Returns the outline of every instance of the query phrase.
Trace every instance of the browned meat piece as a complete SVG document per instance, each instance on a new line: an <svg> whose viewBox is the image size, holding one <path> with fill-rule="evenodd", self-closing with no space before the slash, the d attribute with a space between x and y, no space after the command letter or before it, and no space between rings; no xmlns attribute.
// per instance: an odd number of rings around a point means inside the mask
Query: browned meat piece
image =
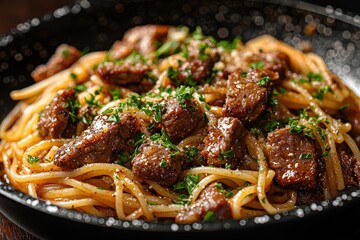
<svg viewBox="0 0 360 240"><path fill-rule="evenodd" d="M81 57L81 52L74 47L66 44L62 44L56 49L55 53L48 61L45 65L39 65L31 74L33 78L36 82L38 82L51 76L63 70L68 68L74 63Z"/></svg>
<svg viewBox="0 0 360 240"><path fill-rule="evenodd" d="M176 183L178 179L181 174L181 166L183 162L183 158L179 155L171 156L169 151L164 147L158 143L150 142L150 141L142 144L139 149L139 153L136 155L132 161L132 170L134 175L142 178L154 181L164 186L170 186Z"/></svg>
<svg viewBox="0 0 360 240"><path fill-rule="evenodd" d="M113 121L109 121L109 115L97 115L90 126L84 131L83 131L79 137L59 148L54 157L54 164L65 170L71 170L82 166L89 163L100 162L109 162L113 160L118 152L122 150L133 150L133 147L130 143L135 135L140 132L141 124L137 118L128 113L119 114L120 122Z"/></svg>
<svg viewBox="0 0 360 240"><path fill-rule="evenodd" d="M49 139L56 138L60 138L66 129L68 125L69 119L69 115L71 108L69 102L73 103L75 99L75 90L72 88L68 88L70 89L61 90L57 92L53 99L44 109L41 115L39 120L38 125L39 134L44 138Z"/></svg>
<svg viewBox="0 0 360 240"><path fill-rule="evenodd" d="M202 40L190 39L187 49L188 49L189 57L200 58L204 59L205 60L210 60L214 62L219 58L218 54L216 50L215 51L216 46L214 43L207 38L206 38Z"/></svg>
<svg viewBox="0 0 360 240"><path fill-rule="evenodd" d="M254 69L246 73L239 71L232 73L229 77L227 85L228 86L228 90L225 104L223 108L223 114L226 116L236 117L240 119L245 125L256 120L262 112L266 109L271 90L272 81L277 79L277 75L273 72L268 70Z"/></svg>
<svg viewBox="0 0 360 240"><path fill-rule="evenodd" d="M140 83L129 84L125 87L127 88L134 92L139 93L146 93L151 90L154 86L154 81L148 78L144 78Z"/></svg>
<svg viewBox="0 0 360 240"><path fill-rule="evenodd" d="M194 130L197 126L203 122L203 114L199 108L192 100L186 99L180 104L179 100L174 98L166 101L163 115L162 116L162 120L160 124L161 126L169 136L172 141L177 142L184 138Z"/></svg>
<svg viewBox="0 0 360 240"><path fill-rule="evenodd" d="M120 41L116 41L113 45L110 51L111 55L111 59L115 60L117 59L121 59L129 55L133 50L137 50L141 55L146 55L156 50L156 41L162 42L166 39L170 26L164 25L145 25L143 26L138 26L133 28L126 32L122 40Z"/></svg>
<svg viewBox="0 0 360 240"><path fill-rule="evenodd" d="M201 83L207 79L211 75L213 66L218 59L219 58L218 54L215 50L215 46L212 42L207 39L201 41L191 40L188 47L189 56L187 60L180 64L179 71L179 79L183 84L188 83L188 84L192 82L192 84Z"/></svg>
<svg viewBox="0 0 360 240"><path fill-rule="evenodd" d="M270 168L274 170L276 174L275 176L275 180L279 185L303 189L313 189L317 187L318 164L317 162L314 145L309 138L301 134L289 133L290 128L283 128L274 131L268 134L266 150L267 148L268 161Z"/></svg>
<svg viewBox="0 0 360 240"><path fill-rule="evenodd" d="M182 64L180 65L179 72L179 77L181 82L184 83L191 81L195 81L197 83L202 83L211 73L212 66L210 65L208 61L204 61L196 58L190 58Z"/></svg>
<svg viewBox="0 0 360 240"><path fill-rule="evenodd" d="M181 211L175 218L175 222L178 223L191 224L189 223L197 222L203 220L206 213L211 212L215 213L216 219L220 220L229 219L232 217L230 207L228 202L224 194L217 188L215 184L211 184L202 191L198 199L194 203L184 207Z"/></svg>
<svg viewBox="0 0 360 240"><path fill-rule="evenodd" d="M277 73L281 79L291 77L291 68L290 70L291 65L289 57L285 53L276 51L254 53L247 50L239 51L235 52L237 53L230 59L232 60L228 60L226 65L225 70L231 73L237 70L241 70L244 72L248 72L252 69L258 69L269 70Z"/></svg>
<svg viewBox="0 0 360 240"><path fill-rule="evenodd" d="M280 78L285 78L287 74L290 69L290 60L288 56L284 53L282 52L273 51L271 52L261 52L259 55L255 54L250 57L246 60L249 62L249 66L254 66L250 64L252 64L258 62L263 62L264 64L263 69L265 69L270 70L279 74Z"/></svg>
<svg viewBox="0 0 360 240"><path fill-rule="evenodd" d="M139 63L134 64L130 62L126 62L119 64L112 62L106 62L100 66L96 69L95 74L99 76L105 83L112 85L120 86L128 88L133 91L139 93L143 93L148 91L154 86L154 82L146 75L152 69L147 65L139 62Z"/></svg>
<svg viewBox="0 0 360 240"><path fill-rule="evenodd" d="M106 62L97 68L95 73L106 83L115 85L120 86L124 86L128 84L135 83L140 83L144 78L146 73L150 70L149 66L139 63L134 65L129 62L125 62L124 64L117 64L113 62Z"/></svg>
<svg viewBox="0 0 360 240"><path fill-rule="evenodd" d="M318 177L317 184L316 188L312 189L299 189L297 192L296 204L297 206L304 205L308 205L312 203L319 203L325 199L324 191L325 181L326 183L325 167L325 163L322 161L318 161ZM314 150L317 151L317 149Z"/></svg>
<svg viewBox="0 0 360 240"><path fill-rule="evenodd" d="M205 145L202 151L202 155L207 161L208 165L220 166L226 163L230 164L233 169L238 163L243 154L244 148L244 144L245 130L240 120L236 118L230 117L221 117L215 126L209 128L209 132L204 141Z"/></svg>
<svg viewBox="0 0 360 240"><path fill-rule="evenodd" d="M337 145L337 150L339 157L340 163L342 168L344 180L346 186L351 186L356 185L359 181L355 173L356 159L354 155L350 149L346 144L347 143L342 143L339 145Z"/></svg>

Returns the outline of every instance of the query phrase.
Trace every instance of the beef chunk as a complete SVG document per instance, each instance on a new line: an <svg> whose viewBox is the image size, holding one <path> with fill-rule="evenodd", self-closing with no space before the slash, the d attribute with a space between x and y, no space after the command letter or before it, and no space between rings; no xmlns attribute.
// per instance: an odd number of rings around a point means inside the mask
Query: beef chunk
<svg viewBox="0 0 360 240"><path fill-rule="evenodd" d="M61 90L56 93L53 99L44 109L41 115L39 120L38 125L39 134L44 138L49 139L56 138L60 138L67 128L69 121L69 114L71 110L69 103L74 103L75 99L75 89L70 89Z"/></svg>
<svg viewBox="0 0 360 240"><path fill-rule="evenodd" d="M177 142L183 139L195 129L203 120L203 114L199 108L192 100L186 99L180 102L175 98L166 101L164 111L160 125L170 137L171 141Z"/></svg>
<svg viewBox="0 0 360 240"><path fill-rule="evenodd" d="M223 117L218 120L216 125L209 128L209 132L204 141L205 145L202 151L202 156L207 160L207 164L210 165L220 166L226 163L230 163L233 169L243 154L245 143L244 145L245 130L240 120L236 118L230 117Z"/></svg>
<svg viewBox="0 0 360 240"><path fill-rule="evenodd" d="M156 50L156 41L162 42L166 39L170 26L164 25L145 25L143 26L138 26L133 28L126 32L122 40L120 41L116 41L113 45L110 51L111 55L110 54L111 59L115 60L117 59L121 59L127 56L134 50L138 51L141 55L146 55Z"/></svg>
<svg viewBox="0 0 360 240"><path fill-rule="evenodd" d="M258 54L251 55L247 60L247 61L251 67L253 65L250 65L254 63L263 62L264 64L263 69L265 69L278 73L280 78L285 78L287 74L290 69L290 62L289 58L285 53L276 51L272 51L270 52L262 52Z"/></svg>
<svg viewBox="0 0 360 240"><path fill-rule="evenodd" d="M106 62L97 68L96 73L103 81L109 84L120 86L124 86L128 84L135 83L140 83L145 76L146 72L150 70L149 66L141 64L136 64L134 65L129 62L122 64L117 64L113 62Z"/></svg>
<svg viewBox="0 0 360 240"><path fill-rule="evenodd" d="M119 122L109 120L110 115L97 115L90 126L84 131L83 131L79 137L59 148L54 157L54 164L65 170L71 170L82 166L89 163L100 162L109 162L116 158L116 156L120 151L125 150L132 151L133 147L130 143L134 136L139 133L141 128L139 120L129 113L119 114L120 120Z"/></svg>
<svg viewBox="0 0 360 240"><path fill-rule="evenodd" d="M247 72L236 71L229 76L227 85L228 89L226 100L223 110L223 114L226 116L237 117L245 124L253 122L257 119L262 112L266 109L271 90L272 81L277 78L277 74L268 70L255 69Z"/></svg>
<svg viewBox="0 0 360 240"><path fill-rule="evenodd" d="M74 63L81 57L81 52L74 47L67 44L62 44L56 49L55 53L49 60L46 64L47 65L39 65L31 74L33 78L36 82L38 82L51 76L63 70L68 68Z"/></svg>
<svg viewBox="0 0 360 240"><path fill-rule="evenodd" d="M283 129L278 129L268 134L267 141L267 148L268 161L270 168L274 170L276 174L275 176L275 180L279 185L303 189L313 189L317 187L318 164L317 162L314 145L309 138L301 134L294 134L289 132L290 128L281 128Z"/></svg>
<svg viewBox="0 0 360 240"><path fill-rule="evenodd" d="M210 77L212 66L210 66L209 62L196 58L190 58L182 64L180 66L179 71L179 75L180 81L184 84L188 82L194 81L197 83L201 83L206 80L209 75Z"/></svg>
<svg viewBox="0 0 360 240"><path fill-rule="evenodd" d="M94 73L99 76L105 83L113 85L126 87L138 93L145 92L149 91L153 86L154 82L146 78L147 72L151 70L149 66L145 64L140 62L134 63L126 61L125 63L119 64L112 62L106 62L98 67Z"/></svg>
<svg viewBox="0 0 360 240"><path fill-rule="evenodd" d="M171 156L171 153L163 146L158 143L148 141L140 145L139 152L132 161L132 170L134 175L142 178L154 181L164 186L170 186L177 182L178 179L181 174L181 167L183 160L180 155Z"/></svg>
<svg viewBox="0 0 360 240"><path fill-rule="evenodd" d="M320 167L318 167L318 178L317 187L313 189L299 189L297 192L296 204L297 206L304 205L309 205L312 203L318 203L322 202L325 198L324 192L324 188L326 180L325 169L325 164L323 161L319 161L318 163Z"/></svg>
<svg viewBox="0 0 360 240"><path fill-rule="evenodd" d="M183 84L187 83L191 85L196 83L199 84L203 83L211 74L214 63L220 58L215 48L216 47L210 40L206 39L200 41L192 39L189 44L188 49L189 57L185 61L180 64L179 71L179 79Z"/></svg>
<svg viewBox="0 0 360 240"><path fill-rule="evenodd" d="M354 155L350 149L346 144L347 143L342 143L338 145L337 146L337 150L339 157L340 162L342 169L344 180L345 186L351 186L356 185L359 181L359 180L356 175L355 171L356 163L356 159Z"/></svg>
<svg viewBox="0 0 360 240"><path fill-rule="evenodd" d="M231 218L231 212L229 204L224 194L217 188L215 184L211 184L202 191L198 199L194 203L184 207L178 215L176 216L175 221L177 223L191 223L203 220L205 215L209 212L213 212L218 220L222 220Z"/></svg>
<svg viewBox="0 0 360 240"><path fill-rule="evenodd" d="M291 71L290 66L291 66L289 57L285 53L276 51L264 52L255 53L246 49L238 51L232 53L231 58L226 61L227 63L224 69L229 72L233 72L237 70L241 70L244 72L248 72L255 68L260 69L272 71L279 75L279 78L283 79L286 78L291 77Z"/></svg>

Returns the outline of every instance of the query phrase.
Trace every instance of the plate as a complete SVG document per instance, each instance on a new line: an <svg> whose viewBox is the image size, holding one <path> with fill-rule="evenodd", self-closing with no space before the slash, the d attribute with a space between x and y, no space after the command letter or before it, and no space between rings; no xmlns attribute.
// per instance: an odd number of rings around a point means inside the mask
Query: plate
<svg viewBox="0 0 360 240"><path fill-rule="evenodd" d="M20 24L11 33L0 37L0 121L16 103L9 98L10 91L22 88L33 83L29 73L38 65L45 62L61 43L67 43L88 51L107 50L115 40L121 39L125 31L135 26L150 23L159 24L186 25L193 29L200 25L206 35L211 35L218 39L231 39L239 35L245 41L262 34L270 34L297 48L301 46L301 41L310 41L313 47L313 51L323 57L331 70L340 76L350 88L360 95L360 16L349 13L345 14L340 9L329 6L324 7L303 2L279 0L275 1L266 0L226 1L205 0L189 1L150 1L146 0L128 1L92 1L82 0L71 6L65 6L56 10L52 13ZM98 217L57 207L48 202L35 199L18 191L0 180L0 210L4 215L24 229L42 239L63 239L73 235L85 237L89 239L128 237L144 238L159 237L169 237L173 239L215 237L231 237L234 233L238 237L274 237L278 238L307 237L333 237L338 236L342 239L360 239L360 228L354 219L360 212L360 192L358 187L345 190L339 197L314 204L298 207L292 211L274 215L265 215L253 218L204 223L182 224L139 221L123 221L112 218ZM313 24L314 35L304 35L304 29Z"/></svg>

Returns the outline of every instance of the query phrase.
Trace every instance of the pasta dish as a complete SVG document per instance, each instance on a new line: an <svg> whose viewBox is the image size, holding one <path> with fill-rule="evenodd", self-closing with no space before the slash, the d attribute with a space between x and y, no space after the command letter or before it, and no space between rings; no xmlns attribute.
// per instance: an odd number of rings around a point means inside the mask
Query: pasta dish
<svg viewBox="0 0 360 240"><path fill-rule="evenodd" d="M19 103L4 119L0 128L0 158L3 180L32 197L48 201L58 206L91 214L129 220L168 221L183 223L245 218L288 211L302 205L320 202L339 195L344 189L360 185L360 100L328 67L318 54L299 50L269 35L262 35L245 42L239 37L226 41L204 35L200 27L192 31L186 26L144 25L130 29L106 51L84 52L66 43L59 46L47 62L36 67L32 74L35 83L28 87L10 92L11 98Z"/></svg>

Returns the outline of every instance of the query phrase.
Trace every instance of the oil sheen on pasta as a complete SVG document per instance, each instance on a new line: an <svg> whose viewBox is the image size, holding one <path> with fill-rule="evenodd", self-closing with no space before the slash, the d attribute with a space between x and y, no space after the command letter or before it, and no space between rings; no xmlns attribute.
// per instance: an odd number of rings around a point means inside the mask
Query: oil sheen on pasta
<svg viewBox="0 0 360 240"><path fill-rule="evenodd" d="M200 28L191 31L186 27L159 25L144 25L130 29L106 51L85 53L65 43L59 46L48 62L37 67L32 73L35 83L29 87L11 92L11 97L19 103L2 122L1 129L0 161L3 165L4 179L18 189L34 197L50 201L56 205L100 216L110 216L120 219L133 219L171 221L182 223L246 218L266 214L273 214L336 196L345 188L358 186L360 177L359 128L359 100L326 65L318 55L300 51L266 34L245 42L239 37L229 41L219 41L210 36L205 36Z"/></svg>

